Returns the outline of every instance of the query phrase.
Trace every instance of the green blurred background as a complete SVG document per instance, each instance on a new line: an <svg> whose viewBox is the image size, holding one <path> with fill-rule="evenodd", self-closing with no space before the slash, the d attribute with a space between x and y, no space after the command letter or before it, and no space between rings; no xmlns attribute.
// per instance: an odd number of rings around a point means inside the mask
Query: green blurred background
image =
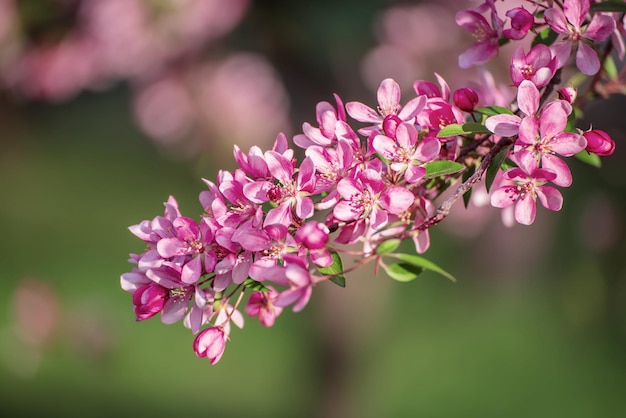
<svg viewBox="0 0 626 418"><path fill-rule="evenodd" d="M5 93L0 101L0 230L5 236L0 242L0 415L8 417L212 416L217 417L619 417L626 406L626 242L624 238L626 134L623 97L613 97L608 104L590 103L585 121L611 132L618 145L616 154L605 159L601 170L573 161L574 185L564 192L565 208L558 214L539 209L537 222L531 227L503 228L496 210L450 219L450 225L434 228L428 257L458 277L456 285L429 273L406 285L368 271L350 275L345 290L330 285L317 287L310 305L301 313L284 312L271 330L248 318L244 330L235 329L222 360L214 367L194 356L191 333L180 324L165 326L156 318L136 324L130 295L119 288L119 274L128 271L127 254L144 248L126 227L162 213L162 203L171 193L178 199L182 212L192 217L201 210L196 197L204 187L200 177L214 179L224 160L208 153L190 161L163 150L134 125L128 86L120 82L106 92L86 93L61 104L17 102ZM360 60L376 43L375 21L391 1L306 2L256 1L241 24L227 38L229 47L261 52L275 65L290 95L293 135L303 121L314 122L314 105L338 92L344 100L375 102L375 96L360 77ZM35 324L56 312L56 319L46 343L35 346L20 338L18 309L33 313ZM53 304L47 312L45 300L30 299L32 306L18 307L20 289L30 289ZM429 72L414 77L434 79Z"/></svg>

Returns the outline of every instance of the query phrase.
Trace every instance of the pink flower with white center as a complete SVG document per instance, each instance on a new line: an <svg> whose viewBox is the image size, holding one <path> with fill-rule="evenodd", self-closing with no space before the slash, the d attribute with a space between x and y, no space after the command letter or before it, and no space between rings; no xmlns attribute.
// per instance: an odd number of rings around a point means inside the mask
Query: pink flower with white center
<svg viewBox="0 0 626 418"><path fill-rule="evenodd" d="M346 122L346 117L343 103L338 95L335 94L336 110L329 102L323 101L318 103L316 107L316 117L319 128L314 127L307 122L303 123L302 128L303 133L293 136L293 142L299 147L306 149L313 145L325 147L331 146L337 141L336 128L339 121Z"/></svg>
<svg viewBox="0 0 626 418"><path fill-rule="evenodd" d="M604 40L612 34L615 29L615 21L610 15L595 14L589 23L584 24L590 9L589 0L565 0L563 10L556 7L551 8L545 11L544 18L552 30L565 36L551 46L557 58L559 68L565 65L571 53L572 47L577 47L576 58L576 64L579 70L586 75L594 75L600 70L600 63L596 51L587 42L599 42Z"/></svg>
<svg viewBox="0 0 626 418"><path fill-rule="evenodd" d="M208 328L199 333L194 340L193 345L193 349L198 358L206 358L210 360L210 364L213 365L219 361L224 353L226 341L226 335L222 327L217 326Z"/></svg>
<svg viewBox="0 0 626 418"><path fill-rule="evenodd" d="M347 102L346 109L349 115L357 121L373 123L376 125L360 129L358 132L367 136L373 133L378 133L382 132L382 122L387 115L397 115L402 121L412 123L416 115L419 114L426 104L426 97L420 96L412 99L403 106L400 105L401 93L400 87L397 82L392 79L388 78L382 81L377 91L378 105L378 111L360 102Z"/></svg>
<svg viewBox="0 0 626 418"><path fill-rule="evenodd" d="M370 227L377 229L387 223L388 214L400 214L411 206L415 198L413 194L404 187L396 186L387 186L382 179L380 172L368 169L359 173L356 178L346 177L337 184L337 190L343 199L334 207L333 214L338 220L348 222L364 219L369 219Z"/></svg>
<svg viewBox="0 0 626 418"><path fill-rule="evenodd" d="M246 196L244 192L245 185L253 182L245 174L242 170L236 170L234 174L224 173L219 186L220 193L230 204L227 210L220 216L215 218L220 225L235 228L244 223L250 223L254 228L262 225L263 211L261 206L250 201Z"/></svg>
<svg viewBox="0 0 626 418"><path fill-rule="evenodd" d="M342 139L338 141L336 148L326 148L314 145L306 149L305 155L312 160L317 173L316 182L316 192L329 191L329 194L334 194L334 186L344 177L345 177L354 164L354 152L351 145L345 140Z"/></svg>
<svg viewBox="0 0 626 418"><path fill-rule="evenodd" d="M424 177L426 170L423 164L436 159L439 155L441 144L437 138L432 136L424 138L418 145L418 135L416 127L411 124L403 123L396 129L396 141L384 135L377 135L373 141L373 146L376 151L389 161L389 167L394 171L399 173L403 172L405 180L411 184L416 183Z"/></svg>
<svg viewBox="0 0 626 418"><path fill-rule="evenodd" d="M535 160L529 160L529 165L524 165L520 160L520 167L512 168L503 173L497 188L492 188L491 199L492 207L505 208L515 204L514 211L515 220L520 224L529 225L534 222L536 215L536 205L537 199L549 210L557 211L561 209L563 201L561 193L555 187L544 185L556 178L556 174L546 169L538 168Z"/></svg>
<svg viewBox="0 0 626 418"><path fill-rule="evenodd" d="M179 217L172 222L177 237L160 239L157 245L157 250L160 256L166 259L179 256L190 256L190 259L185 261L182 270L181 279L184 283L191 284L195 283L200 277L203 270L203 266L205 247L212 243L214 236L209 224L203 220L199 226L193 219L185 217Z"/></svg>
<svg viewBox="0 0 626 418"><path fill-rule="evenodd" d="M251 317L258 317L262 325L266 327L270 327L274 325L275 320L281 313L283 308L274 305L274 302L279 294L272 286L268 286L269 291L263 292L260 291L252 293L249 298L245 307L246 314Z"/></svg>
<svg viewBox="0 0 626 418"><path fill-rule="evenodd" d="M565 131L568 116L571 111L571 105L558 99L546 105L542 111L539 118L531 117L524 118L520 124L519 135L514 146L520 160L530 159L541 162L542 168L550 170L555 173L555 178L550 181L559 186L566 187L572 184L571 173L566 163L554 154L569 157L585 149L587 144L585 139L581 134Z"/></svg>
<svg viewBox="0 0 626 418"><path fill-rule="evenodd" d="M498 40L502 32L504 22L498 17L492 0L488 0L475 10L465 10L461 11L456 14L456 23L461 27L471 32L476 41L473 45L460 55L458 59L458 63L461 68L465 68L486 63L490 59L498 53ZM491 18L492 24L489 23L482 13L490 9Z"/></svg>
<svg viewBox="0 0 626 418"><path fill-rule="evenodd" d="M510 75L514 85L518 87L523 80L530 80L537 88L541 88L548 84L555 74L557 67L557 58L553 57L550 48L542 44L538 44L531 48L527 55L524 53L523 46L516 49L511 59L510 70Z"/></svg>
<svg viewBox="0 0 626 418"><path fill-rule="evenodd" d="M280 223L289 227L293 219L293 212L299 219L307 219L313 215L314 207L312 200L309 196L315 192L315 175L314 164L310 158L305 158L300 165L296 180L293 180L294 168L292 161L281 154L274 151L267 151L264 156L273 177L279 181L275 184L268 181L258 181L244 185L244 194L251 202L259 204L269 201L279 205L268 212L263 225L268 225Z"/></svg>
<svg viewBox="0 0 626 418"><path fill-rule="evenodd" d="M523 39L534 24L534 18L532 14L522 7L516 7L506 12L506 16L512 19L510 23L511 27L503 30L503 34L509 39L514 40L518 40Z"/></svg>

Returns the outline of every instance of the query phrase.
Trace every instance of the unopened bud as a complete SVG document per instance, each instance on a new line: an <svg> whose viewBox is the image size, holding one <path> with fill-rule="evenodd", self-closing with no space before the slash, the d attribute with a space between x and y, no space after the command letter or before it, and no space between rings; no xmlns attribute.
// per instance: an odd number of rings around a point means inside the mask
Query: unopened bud
<svg viewBox="0 0 626 418"><path fill-rule="evenodd" d="M470 88L460 88L455 91L453 95L453 99L456 106L460 109L467 112L472 112L477 104L479 100L478 94L474 90Z"/></svg>

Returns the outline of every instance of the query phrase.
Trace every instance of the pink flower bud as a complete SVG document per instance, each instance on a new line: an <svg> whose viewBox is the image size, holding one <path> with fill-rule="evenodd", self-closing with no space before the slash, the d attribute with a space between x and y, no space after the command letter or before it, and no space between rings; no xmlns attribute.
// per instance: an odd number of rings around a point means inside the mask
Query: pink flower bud
<svg viewBox="0 0 626 418"><path fill-rule="evenodd" d="M576 99L577 95L577 91L574 87L570 86L571 87L567 87L559 88L557 91L559 99L564 100L571 104L573 104Z"/></svg>
<svg viewBox="0 0 626 418"><path fill-rule="evenodd" d="M169 293L167 289L157 284L148 284L150 285L145 285L137 289L133 294L132 300L135 307L136 321L139 321L151 318L162 310Z"/></svg>
<svg viewBox="0 0 626 418"><path fill-rule="evenodd" d="M295 239L305 247L312 250L316 250L324 248L329 238L329 229L322 223L312 221L305 224L296 232Z"/></svg>
<svg viewBox="0 0 626 418"><path fill-rule="evenodd" d="M597 154L599 156L608 156L613 154L615 147L615 143L606 132L601 130L595 129L583 133L583 135L587 141L587 145L586 149L588 152Z"/></svg>
<svg viewBox="0 0 626 418"><path fill-rule="evenodd" d="M391 114L383 118L382 126L384 133L387 137L395 139L396 137L396 130L398 126L402 123L402 119L395 115Z"/></svg>
<svg viewBox="0 0 626 418"><path fill-rule="evenodd" d="M211 327L200 332L194 341L193 348L198 358L206 358L210 360L210 364L213 365L217 363L221 358L225 348L226 340L226 336L222 327Z"/></svg>
<svg viewBox="0 0 626 418"><path fill-rule="evenodd" d="M472 112L477 104L479 99L478 95L473 89L469 88L460 88L455 91L453 95L453 99L456 106L462 110L468 112Z"/></svg>
<svg viewBox="0 0 626 418"><path fill-rule="evenodd" d="M517 7L510 10L505 15L511 19L511 28L503 30L503 34L508 38L512 40L519 40L525 37L528 32L532 27L534 23L534 19L533 15L522 7Z"/></svg>

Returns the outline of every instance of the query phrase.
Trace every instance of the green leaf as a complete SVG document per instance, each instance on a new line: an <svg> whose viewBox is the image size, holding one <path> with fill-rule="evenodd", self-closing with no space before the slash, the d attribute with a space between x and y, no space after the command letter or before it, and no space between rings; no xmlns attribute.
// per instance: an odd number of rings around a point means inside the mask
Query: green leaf
<svg viewBox="0 0 626 418"><path fill-rule="evenodd" d="M609 78L613 80L617 80L618 78L618 70L614 60L612 56L609 55L605 60L604 64L604 68L605 72Z"/></svg>
<svg viewBox="0 0 626 418"><path fill-rule="evenodd" d="M331 276L329 280L334 283L341 287L346 287L345 278L343 272L343 268L342 261L339 255L336 251L332 251L331 255L333 259L333 263L328 267L318 267L318 270L321 274Z"/></svg>
<svg viewBox="0 0 626 418"><path fill-rule="evenodd" d="M468 180L475 172L476 168L476 165L472 165L463 173L462 177L462 181L464 182ZM472 193L473 188L469 188L469 190L465 193L464 193L462 197L463 197L464 206L466 209L469 205Z"/></svg>
<svg viewBox="0 0 626 418"><path fill-rule="evenodd" d="M377 246L376 250L377 254L381 254L379 255L390 253L396 250L402 241L399 239L390 239L388 240L383 242Z"/></svg>
<svg viewBox="0 0 626 418"><path fill-rule="evenodd" d="M500 151L493 159L490 165L487 170L485 179L485 183L488 193L497 174L501 167L508 153L510 147L506 147Z"/></svg>
<svg viewBox="0 0 626 418"><path fill-rule="evenodd" d="M384 270L388 274L390 278L402 282L408 282L414 280L420 274L424 271L424 269L409 263L397 263L399 264L383 265Z"/></svg>
<svg viewBox="0 0 626 418"><path fill-rule="evenodd" d="M457 173L464 169L465 165L453 161L445 160L440 160L436 161L433 161L425 164L426 172L425 178L428 179L435 178L441 176L453 174Z"/></svg>
<svg viewBox="0 0 626 418"><path fill-rule="evenodd" d="M600 157L596 154L590 153L585 150L583 150L573 156L586 163L595 167L600 168L601 166L601 161Z"/></svg>
<svg viewBox="0 0 626 418"><path fill-rule="evenodd" d="M532 42L532 46L539 44L543 44L548 46L552 45L557 38L558 38L558 34L554 31L548 27L547 27L536 35Z"/></svg>
<svg viewBox="0 0 626 418"><path fill-rule="evenodd" d="M622 1L618 1L610 0L599 3L595 3L591 5L590 9L591 13L602 12L626 12L626 4Z"/></svg>
<svg viewBox="0 0 626 418"><path fill-rule="evenodd" d="M437 136L438 137L448 137L460 135L479 133L491 133L485 126L479 123L475 122L467 122L462 124L452 124L448 125L441 129Z"/></svg>
<svg viewBox="0 0 626 418"><path fill-rule="evenodd" d="M243 287L251 289L256 291L267 292L271 290L268 288L260 282L256 281L251 278L247 278L243 283Z"/></svg>
<svg viewBox="0 0 626 418"><path fill-rule="evenodd" d="M487 106L489 107L484 107L474 110L477 112L483 114L487 116L492 116L500 114L513 114L513 112L509 109L504 107L498 106Z"/></svg>
<svg viewBox="0 0 626 418"><path fill-rule="evenodd" d="M389 256L397 258L405 262L421 268L435 272L440 274L447 278L453 282L456 282L456 279L450 274L432 262L420 256L409 254L405 254L401 253L399 254L394 254Z"/></svg>

